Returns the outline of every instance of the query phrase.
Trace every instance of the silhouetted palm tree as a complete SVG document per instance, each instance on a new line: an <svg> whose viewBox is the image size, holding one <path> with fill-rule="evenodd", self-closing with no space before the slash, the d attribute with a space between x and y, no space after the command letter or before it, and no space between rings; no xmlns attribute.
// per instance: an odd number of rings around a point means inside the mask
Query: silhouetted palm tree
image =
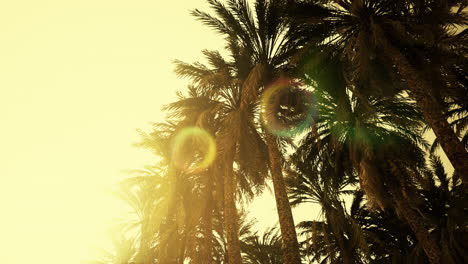
<svg viewBox="0 0 468 264"><path fill-rule="evenodd" d="M138 241L137 254L135 260L136 263L154 263L157 253L158 238L160 237L158 228L165 216L164 208L168 205L168 189L167 178L162 176L153 168L148 168L145 170L134 171L138 176L126 179L120 184L120 188L118 194L122 200L128 203L132 209L136 219L131 222L124 222L127 230L136 230Z"/></svg>
<svg viewBox="0 0 468 264"><path fill-rule="evenodd" d="M193 15L205 24L226 37L228 45L234 45L239 47L249 55L252 60L250 67L244 67L240 69L244 77L242 93L243 97L242 104L259 101L259 95L276 80L284 75L286 64L290 58L305 42L306 36L295 35L295 29L283 19L284 9L284 1L268 1L258 0L254 2L254 10L252 11L247 1L241 0L230 0L224 6L221 2L214 0L208 1L216 16L197 10L193 11ZM290 206L288 200L282 172L283 158L278 145L277 138L269 133L264 133L268 148L270 170L272 178L283 244L284 261L288 264L300 264L300 259L297 238Z"/></svg>
<svg viewBox="0 0 468 264"><path fill-rule="evenodd" d="M239 190L241 194L249 196L254 195L252 191L263 187L267 168L265 164L266 157L265 144L258 133L258 126L252 119L254 105L243 97L242 86L242 65L249 64L249 59L233 42L230 47L232 61L227 61L217 52L203 51L210 64L210 68L200 63L189 64L177 61L176 73L180 76L190 78L194 83L196 89L212 102L212 107L200 116L199 120L200 124L206 123L208 118L218 125L213 131L216 137L219 150L216 164L222 169L224 192L224 213L225 227L227 235L229 259L233 263L241 263L240 245L238 239L238 228L236 224L237 214L235 203L235 193ZM180 108L183 101L169 105L171 109ZM190 100L199 100L195 103L204 103L195 97Z"/></svg>
<svg viewBox="0 0 468 264"><path fill-rule="evenodd" d="M276 228L268 228L261 236L257 232L247 237L242 240L242 251L244 254L243 259L243 263L250 264L279 264L283 263L282 259L281 238Z"/></svg>
<svg viewBox="0 0 468 264"><path fill-rule="evenodd" d="M444 263L463 263L468 261L468 253L467 255L468 244L464 238L468 235L467 225L468 223L468 194L456 173L450 177L447 174L440 159L436 156L431 156L430 165L430 169L428 173L423 174L423 181L419 190L422 194L422 198L418 203L418 207L426 219L427 224L431 226L432 232L440 243L443 257Z"/></svg>
<svg viewBox="0 0 468 264"><path fill-rule="evenodd" d="M299 229L303 230L300 235L308 237L305 241L301 243L304 250L304 256L312 255L311 261L317 261L321 263L365 263L367 250L367 246L364 235L361 229L354 219L346 213L343 196L352 192L350 188L354 183L347 177L340 182L335 181L341 177L336 177L334 170L327 170L327 168L321 166L320 172L314 171L310 171L308 166L302 166L302 164L297 164L298 166L291 170L288 179L290 198L293 205L298 205L304 203L314 203L320 205L323 221L305 221L298 224Z"/></svg>
<svg viewBox="0 0 468 264"><path fill-rule="evenodd" d="M428 255L434 254L435 263L440 257L440 250L424 225L422 220L406 200L413 195L411 179L418 175L420 169L424 167L424 155L420 145L425 146L425 142L421 137L422 124L420 115L409 101L400 95L384 98L370 97L364 101L346 87L347 83L341 75L340 66L332 61L328 63L324 63L313 72L308 72L311 84L317 86L313 96L316 96L318 116L315 123L315 130L307 135L296 154L296 159L304 162L310 162L316 166L327 163L327 159L335 160L338 168L342 166L345 170L351 163L358 175L361 187L365 192L371 203L382 208L390 206L395 207L413 229ZM399 147L405 145L404 151ZM317 162L324 159L326 162Z"/></svg>
<svg viewBox="0 0 468 264"><path fill-rule="evenodd" d="M403 0L373 1L367 0L351 1L347 0L337 1L309 1L297 1L292 13L297 17L296 21L303 21L304 34L313 34L314 38L310 46L314 46L315 50L322 45L333 48L347 65L346 71L349 79L353 84L353 92L361 94L383 96L404 90L415 100L455 169L460 172L464 182L468 182L468 162L468 154L446 119L444 101L446 97L455 94L459 100L461 94L466 94L466 73L460 74L460 67L466 66L466 41L459 41L466 38L466 32L462 32L459 37L454 35L453 25L466 25L467 21L463 8L467 6L461 1L419 1ZM442 64L445 59L458 58L456 63ZM451 48L451 41L456 48ZM451 80L446 76L454 76ZM458 48L458 52L452 52Z"/></svg>
<svg viewBox="0 0 468 264"><path fill-rule="evenodd" d="M154 130L149 134L142 133L143 139L138 145L149 148L159 157L158 171L151 170L145 173L140 177L131 178L125 181L128 185L127 190L134 191L131 184L138 184L139 196L144 195L139 199L130 200L143 204L144 208L149 207L150 213L142 216L142 238L149 236L146 240L151 246L140 247L140 254L143 263L183 263L186 258L196 258L198 251L190 250L189 245L200 250L207 241L198 239L201 233L208 234L206 223L212 220L207 218L215 208L211 207L207 208L207 204L212 202L212 198L207 196L213 193L213 184L207 184L207 178L211 179L213 172L208 169L196 171L188 171L177 167L173 160L173 139L181 129L194 124L196 115L185 115L179 122L169 122L156 125ZM189 168L203 159L205 146L191 137L184 145L184 151L179 152ZM198 114L203 110L206 105L198 105ZM150 232L145 232L144 226L150 227ZM192 108L192 114L197 110Z"/></svg>

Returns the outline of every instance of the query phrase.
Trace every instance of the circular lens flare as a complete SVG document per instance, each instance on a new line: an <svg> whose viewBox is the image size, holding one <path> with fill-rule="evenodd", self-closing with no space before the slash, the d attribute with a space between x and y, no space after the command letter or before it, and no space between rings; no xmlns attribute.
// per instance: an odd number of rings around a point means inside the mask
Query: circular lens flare
<svg viewBox="0 0 468 264"><path fill-rule="evenodd" d="M212 164L216 156L216 143L213 137L205 130L199 127L185 127L174 138L172 146L172 161L178 168L191 173L197 172L207 168Z"/></svg>
<svg viewBox="0 0 468 264"><path fill-rule="evenodd" d="M312 95L309 91L299 88L300 85L288 79L280 79L268 87L263 93L261 99L261 114L263 122L268 130L273 134L282 137L293 137L303 132L309 128L313 122L316 115L316 113L313 108L314 104Z"/></svg>

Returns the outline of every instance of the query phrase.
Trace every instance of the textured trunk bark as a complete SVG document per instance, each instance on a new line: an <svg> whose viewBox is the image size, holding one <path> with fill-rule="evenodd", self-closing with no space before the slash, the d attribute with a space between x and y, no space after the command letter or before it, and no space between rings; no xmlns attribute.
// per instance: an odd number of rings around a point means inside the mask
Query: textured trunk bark
<svg viewBox="0 0 468 264"><path fill-rule="evenodd" d="M279 218L280 227L282 239L282 245L284 264L301 264L301 260L298 241L291 209L288 198L284 181L282 169L282 157L277 145L276 138L272 135L268 134L266 138L269 154L269 158L273 185L275 196L277 210Z"/></svg>
<svg viewBox="0 0 468 264"><path fill-rule="evenodd" d="M459 174L465 186L468 185L468 154L452 128L450 126L444 114L444 109L436 99L431 96L430 91L430 85L410 63L403 54L383 37L382 39L387 57L397 69L402 78L404 78L411 96L416 102L418 106L421 110L426 120L434 132L442 148L455 169Z"/></svg>
<svg viewBox="0 0 468 264"><path fill-rule="evenodd" d="M234 190L234 183L235 185L233 170L234 154L234 150L230 150L226 155L224 171L224 220L227 243L227 247L228 253L229 264L242 264L240 248L240 244L238 236L238 220L237 211L235 203Z"/></svg>
<svg viewBox="0 0 468 264"><path fill-rule="evenodd" d="M148 237L147 231L147 220L143 220L142 222L141 233L138 255L136 258L137 259L137 263L140 264L148 263L152 264L153 262L149 257L150 253Z"/></svg>
<svg viewBox="0 0 468 264"><path fill-rule="evenodd" d="M343 235L343 233L341 232L337 234L338 244L339 242L340 253L342 258L343 264L353 264L352 257L349 251L349 248L347 248L344 242Z"/></svg>
<svg viewBox="0 0 468 264"><path fill-rule="evenodd" d="M397 209L406 221L415 234L418 240L421 244L426 254L429 259L430 263L435 264L442 264L441 251L437 245L435 240L431 237L427 229L423 226L424 221L412 208L401 192L389 186L390 192L396 204Z"/></svg>
<svg viewBox="0 0 468 264"><path fill-rule="evenodd" d="M179 241L180 236L178 233L178 229L174 227L171 231L164 235L163 241L166 241L166 243L161 249L162 256L160 257L161 263L170 264L178 264L179 255L181 250L180 239Z"/></svg>
<svg viewBox="0 0 468 264"><path fill-rule="evenodd" d="M333 214L329 211L330 209L327 209L326 210L326 217L328 224L332 226L331 227L333 233L338 243L338 245L342 261L343 264L352 264L352 258L348 248L346 247L344 238L344 234L341 229L337 226L332 225L329 223L333 222L331 220L333 216L332 217ZM331 210L338 210L336 209L331 209Z"/></svg>
<svg viewBox="0 0 468 264"><path fill-rule="evenodd" d="M359 173L359 180L361 188L367 196L368 203L371 208L379 208L383 210L388 206L388 202L385 196L385 187L381 178L376 178L375 175L378 175L378 170L376 166L376 161L371 162L368 158L362 158L361 161L353 160L353 166L358 169Z"/></svg>
<svg viewBox="0 0 468 264"><path fill-rule="evenodd" d="M396 209L401 215L414 233L421 244L427 256L432 264L441 264L441 252L436 243L430 235L427 229L423 225L424 221L413 209L402 192L401 187L395 182L387 182L386 189L390 195ZM384 163L374 160L363 159L360 164L367 168L373 168L377 171L374 165L376 164L380 164L379 166L390 179L395 180L394 178L399 176L401 171L396 171L392 169L391 162ZM382 178L381 181L386 180ZM383 199L384 195L380 197ZM379 176L384 177L384 175ZM359 177L361 177L360 173Z"/></svg>
<svg viewBox="0 0 468 264"><path fill-rule="evenodd" d="M178 228L176 219L177 215L177 201L178 197L177 190L178 176L176 168L170 165L168 175L173 180L171 188L172 188L170 195L167 214L165 219L162 223L160 227L160 235L165 244L161 245L159 252L159 261L163 263L170 264L177 264L178 252Z"/></svg>
<svg viewBox="0 0 468 264"><path fill-rule="evenodd" d="M206 202L205 200L206 205L204 214L203 233L203 245L202 250L203 250L201 258L200 264L205 264L212 263L213 259L212 258L212 228L213 200L212 196L213 186L213 182L211 177L210 177L206 177ZM211 176L212 170L210 170L209 176Z"/></svg>
<svg viewBox="0 0 468 264"><path fill-rule="evenodd" d="M185 233L184 236L181 241L179 247L178 245L179 251L178 260L178 264L184 264L185 260L185 254L187 242L187 237Z"/></svg>
<svg viewBox="0 0 468 264"><path fill-rule="evenodd" d="M387 185L388 190L396 206L396 209L413 231L426 254L431 264L440 264L442 259L442 253L437 243L431 236L428 230L424 225L424 220L412 207L404 191L406 184L402 178L406 176L405 172L398 166L398 161L387 161L382 167L389 178Z"/></svg>

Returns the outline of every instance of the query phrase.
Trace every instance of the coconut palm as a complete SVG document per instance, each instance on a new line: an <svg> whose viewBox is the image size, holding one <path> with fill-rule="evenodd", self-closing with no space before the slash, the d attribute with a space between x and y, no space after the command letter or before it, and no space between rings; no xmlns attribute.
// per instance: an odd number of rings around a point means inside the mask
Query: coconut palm
<svg viewBox="0 0 468 264"><path fill-rule="evenodd" d="M245 211L241 209L238 214L238 218L237 220L239 228L239 239L241 243L242 255L242 263L246 263L249 258L250 250L258 250L257 246L260 246L254 243L252 239L257 236L257 232L253 231L254 226L257 222L257 220L248 216L248 215ZM223 223L223 214L219 214L213 219L214 227L214 235L216 239L214 246L217 250L216 249L217 254L215 258L212 263L229 263L229 258L227 250L227 241L224 230ZM277 242L275 245L281 247L280 242L277 235L275 237ZM275 256L281 258L280 252L276 252ZM267 243L273 243L273 240L268 240ZM268 252L265 252L264 256L268 254ZM270 259L274 259L273 255ZM255 260L255 257L251 258ZM268 245L273 246L272 244Z"/></svg>
<svg viewBox="0 0 468 264"><path fill-rule="evenodd" d="M451 128L445 116L446 109L444 100L454 94L458 102L463 101L460 96L466 93L466 72L459 73L466 64L466 44L464 31L456 35L454 27L467 25L466 14L462 11L466 6L463 1L413 1L409 0L393 1L372 1L368 0L350 1L309 1L296 1L291 14L295 14L297 21L303 22L304 34L313 31L315 38L309 46L317 47L322 45L334 48L347 65L348 80L353 83L353 92L362 94L382 96L397 93L403 89L415 100L426 120L436 135L440 144L454 167L461 175L464 182L468 182L467 174L468 168L468 154L456 134ZM451 80L445 76L452 76Z"/></svg>
<svg viewBox="0 0 468 264"><path fill-rule="evenodd" d="M141 176L126 179L121 185L121 197L130 204L138 218L135 223L126 223L127 230L131 233L137 233L139 240L138 253L135 263L184 263L187 259L194 263L202 263L211 262L215 253L212 248L213 237L212 219L217 207L211 204L213 200L207 201L207 194L212 195L212 187L204 185L205 180L209 179L208 172L189 175L185 175L178 180L175 192L171 190L171 180L167 175L162 177L149 170L139 172ZM176 207L176 215L168 206ZM167 245L176 247L168 250ZM175 198L176 202L171 201Z"/></svg>

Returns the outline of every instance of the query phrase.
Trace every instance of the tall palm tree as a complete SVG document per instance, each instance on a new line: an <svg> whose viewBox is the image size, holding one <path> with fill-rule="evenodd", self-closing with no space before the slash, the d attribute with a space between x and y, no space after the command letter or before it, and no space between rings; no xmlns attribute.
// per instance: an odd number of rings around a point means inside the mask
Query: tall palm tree
<svg viewBox="0 0 468 264"><path fill-rule="evenodd" d="M336 175L337 171L326 165L319 165L319 170L312 169L308 165L309 161L302 162L297 160L294 167L289 172L288 182L290 198L293 205L298 205L304 203L315 203L321 206L321 215L324 221L305 221L298 224L298 227L304 231L301 234L309 237L302 243L305 250L305 255L313 255L312 261L317 261L321 263L365 263L367 250L367 246L363 232L353 218L349 216L345 209L344 201L342 196L351 193L350 187L354 184L352 177L344 175L340 177Z"/></svg>
<svg viewBox="0 0 468 264"><path fill-rule="evenodd" d="M366 0L352 1L348 0L336 1L296 1L292 12L302 24L303 34L313 33L315 37L309 46L325 45L336 50L347 65L348 79L353 82L353 92L380 96L391 94L403 89L414 99L455 169L460 173L464 182L468 184L468 154L456 134L451 128L445 116L446 109L443 102L446 97L455 94L458 98L466 92L466 72L461 74L465 77L457 77L460 81L449 80L444 76L457 76L460 72L460 65L466 65L466 60L456 64L447 58L459 57L466 58L466 41L453 45L462 48L462 51L452 52L457 48L449 49L445 47L449 39L463 39L467 32L461 32L457 37L454 30L450 31L450 26L466 26L467 20L463 9L467 6L461 1L420 1L402 0L374 1ZM451 62L438 65L446 59ZM394 84L389 86L386 82Z"/></svg>
<svg viewBox="0 0 468 264"><path fill-rule="evenodd" d="M183 146L184 150L176 153L183 157L174 157L173 140L183 128L194 125L199 115L210 106L206 104L190 104L190 100L186 100L184 111L172 112L172 116L178 116L178 121L156 124L155 129L149 134L142 133L143 139L139 146L150 148L159 158L159 173L151 173L145 176L127 180L133 182L140 182L145 179L161 179L157 181L143 181L143 186L149 185L147 193L150 199L145 196L150 209L155 214L155 218L143 222L148 224L158 236L153 236L151 242L158 241L157 256L152 258L164 263L183 263L187 258L210 262L211 258L211 252L206 250L203 256L196 257L199 251L190 249L211 248L208 241L213 239L211 235L211 215L215 209L211 204L214 198L210 197L218 183L209 181L214 179L214 170L208 169L190 171L178 168L174 162L174 158L182 159L189 168L204 159L204 152L205 146L195 139L189 138ZM197 239L201 236L203 232L203 240ZM144 263L153 263L145 259ZM154 204L153 199L160 202ZM142 248L143 253L149 251ZM186 111L188 107L191 111Z"/></svg>
<svg viewBox="0 0 468 264"><path fill-rule="evenodd" d="M443 263L463 263L467 261L466 249L467 245L462 237L466 236L466 215L466 204L467 194L457 175L449 177L446 173L441 161L438 157L432 156L428 172L421 173L420 184L417 190L421 195L413 205L422 215L426 224L431 228L431 233L440 243ZM422 246L408 225L399 221L393 210L379 211L370 211L359 205L363 199L354 199L352 209L352 214L363 229L368 238L370 251L375 257L376 263L427 263L427 259L422 254Z"/></svg>
<svg viewBox="0 0 468 264"><path fill-rule="evenodd" d="M197 10L193 11L193 15L203 23L226 37L229 46L234 43L252 57L251 65L240 69L243 77L243 104L259 100L259 95L275 81L284 74L286 64L291 57L305 42L307 35L301 36L295 34L295 29L282 17L284 12L284 1L268 1L258 0L254 2L253 12L246 0L229 0L225 5L216 0L207 0L216 16ZM282 171L283 159L276 136L265 132L264 137L268 146L269 162L279 219L283 245L284 262L288 264L300 264L299 248L292 214L287 195Z"/></svg>
<svg viewBox="0 0 468 264"><path fill-rule="evenodd" d="M254 106L245 99L242 90L242 65L248 64L249 58L232 42L230 48L232 60L227 62L218 52L204 51L207 60L211 65L208 67L200 63L189 64L178 61L176 63L176 73L180 76L190 78L194 83L194 88L205 97L191 97L192 101L197 104L210 102L211 106L205 112L200 115L199 123L203 124L209 121L216 124L213 128L213 133L216 137L217 143L219 149L216 163L221 170L219 174L222 175L224 199L224 217L228 252L230 263L241 263L241 257L240 244L238 239L237 212L235 201L237 189L246 194L253 195L252 189L257 189L263 185L267 167L264 164L266 149L263 140L257 132L258 128L251 117ZM183 101L179 101L169 106L172 110L181 109Z"/></svg>
<svg viewBox="0 0 468 264"><path fill-rule="evenodd" d="M355 191L352 202L349 215L360 228L366 239L368 251L368 259L369 263L417 263L419 264L428 263L427 258L417 241L417 239L409 226L404 222L399 219L395 211L390 208L384 210L370 210L365 204L365 200L361 191Z"/></svg>
<svg viewBox="0 0 468 264"><path fill-rule="evenodd" d="M421 137L422 121L421 116L408 99L401 95L380 98L376 97L370 97L364 101L357 94L346 88L347 84L341 72L340 64L332 59L306 72L312 85L316 87L315 95L317 103L318 118L314 121L316 129L304 138L302 146L298 148L296 155L298 160L311 162L329 159L339 161L335 164L352 164L359 177L360 184L371 203L381 208L394 207L410 226L423 246L426 253L433 263L440 263L441 254L437 244L431 236L420 215L413 209L408 200L412 200L415 195L413 181L424 167L424 156L421 146L425 147L425 142ZM403 144L406 150L400 149ZM320 162L315 165L324 163Z"/></svg>
<svg viewBox="0 0 468 264"><path fill-rule="evenodd" d="M456 173L450 177L446 172L444 167L439 157L431 155L429 171L423 175L420 190L422 197L418 205L421 211L432 227L432 231L441 243L441 247L444 263L463 263L468 261L468 255L466 252L468 245L463 237L467 237L467 220L468 206L467 208L468 194Z"/></svg>
<svg viewBox="0 0 468 264"><path fill-rule="evenodd" d="M132 222L124 222L128 230L136 229L138 241L137 254L135 259L137 263L154 263L157 253L158 248L155 242L160 235L158 228L164 217L164 209L168 202L167 187L166 183L167 177L161 177L159 173L154 168L148 168L144 170L135 171L139 175L129 178L120 183L120 188L118 194L121 199L129 204L133 211L132 213L136 215L136 219Z"/></svg>
<svg viewBox="0 0 468 264"><path fill-rule="evenodd" d="M199 91L195 86L188 87L188 96L178 92L178 100L164 107L169 113L169 118L176 120L183 120L178 122L178 127L182 128L191 127L200 127L212 135L214 135L217 125L209 113L218 103ZM194 251L191 253L199 256L193 256L195 263L203 263L212 261L213 256L212 247L212 243L214 239L212 235L213 228L212 223L213 214L215 209L213 193L221 193L215 189L223 185L216 176L219 172L218 166L214 165L210 165L209 167L200 171L198 170L194 173L187 171L183 177L198 176L200 182L194 188L202 189L204 193L201 197L202 203L201 209L205 211L200 213L203 223L203 240L200 247L201 251ZM179 151L177 154L183 157L169 157L180 159L189 164L195 164L203 159L204 152L203 147L198 153L194 153L192 148L197 146L197 140L192 138L191 141L192 146L186 144L183 151ZM177 248L177 244L168 245L168 248ZM177 134L178 131L174 131L170 134ZM171 142L170 137L165 142ZM181 196L186 196L182 191ZM189 168L192 165L185 165Z"/></svg>
<svg viewBox="0 0 468 264"><path fill-rule="evenodd" d="M348 214L341 202L342 196L350 193L346 176L337 187L332 181L338 177L329 173L335 173L320 164L318 172L311 169L307 161L294 161L295 166L288 179L290 195L293 205L310 202L321 204L324 221L304 221L297 226L304 231L300 233L308 238L302 244L306 255L310 255L313 261L318 261L322 263L376 263L428 263L428 258L424 255L423 246L417 238L409 225L399 220L397 214L392 208L369 210L363 203L363 193L359 191L354 191L354 197ZM432 158L432 171L424 172L419 176L421 183L417 190L422 196L415 196L416 201L412 204L421 214L424 221L438 241L442 241L442 263L464 263L466 256L464 249L466 245L461 238L466 231L463 227L466 221L466 193L455 175L452 187L439 159ZM433 179L437 177L439 184Z"/></svg>
<svg viewBox="0 0 468 264"><path fill-rule="evenodd" d="M211 262L215 253L211 247L214 239L213 234L212 219L216 209L206 197L207 193L212 194L213 189L203 183L208 177L203 173L186 175L178 180L175 193L171 189L171 180L167 175L162 177L149 171L142 171L140 176L126 179L122 184L121 197L131 205L138 218L136 223L126 223L131 233L137 232L139 238L139 242L137 250L138 254L135 259L135 263L184 263L187 259L194 263L204 263ZM175 207L176 215L170 210L170 206ZM168 251L167 245L176 247ZM175 198L176 202L171 201Z"/></svg>

